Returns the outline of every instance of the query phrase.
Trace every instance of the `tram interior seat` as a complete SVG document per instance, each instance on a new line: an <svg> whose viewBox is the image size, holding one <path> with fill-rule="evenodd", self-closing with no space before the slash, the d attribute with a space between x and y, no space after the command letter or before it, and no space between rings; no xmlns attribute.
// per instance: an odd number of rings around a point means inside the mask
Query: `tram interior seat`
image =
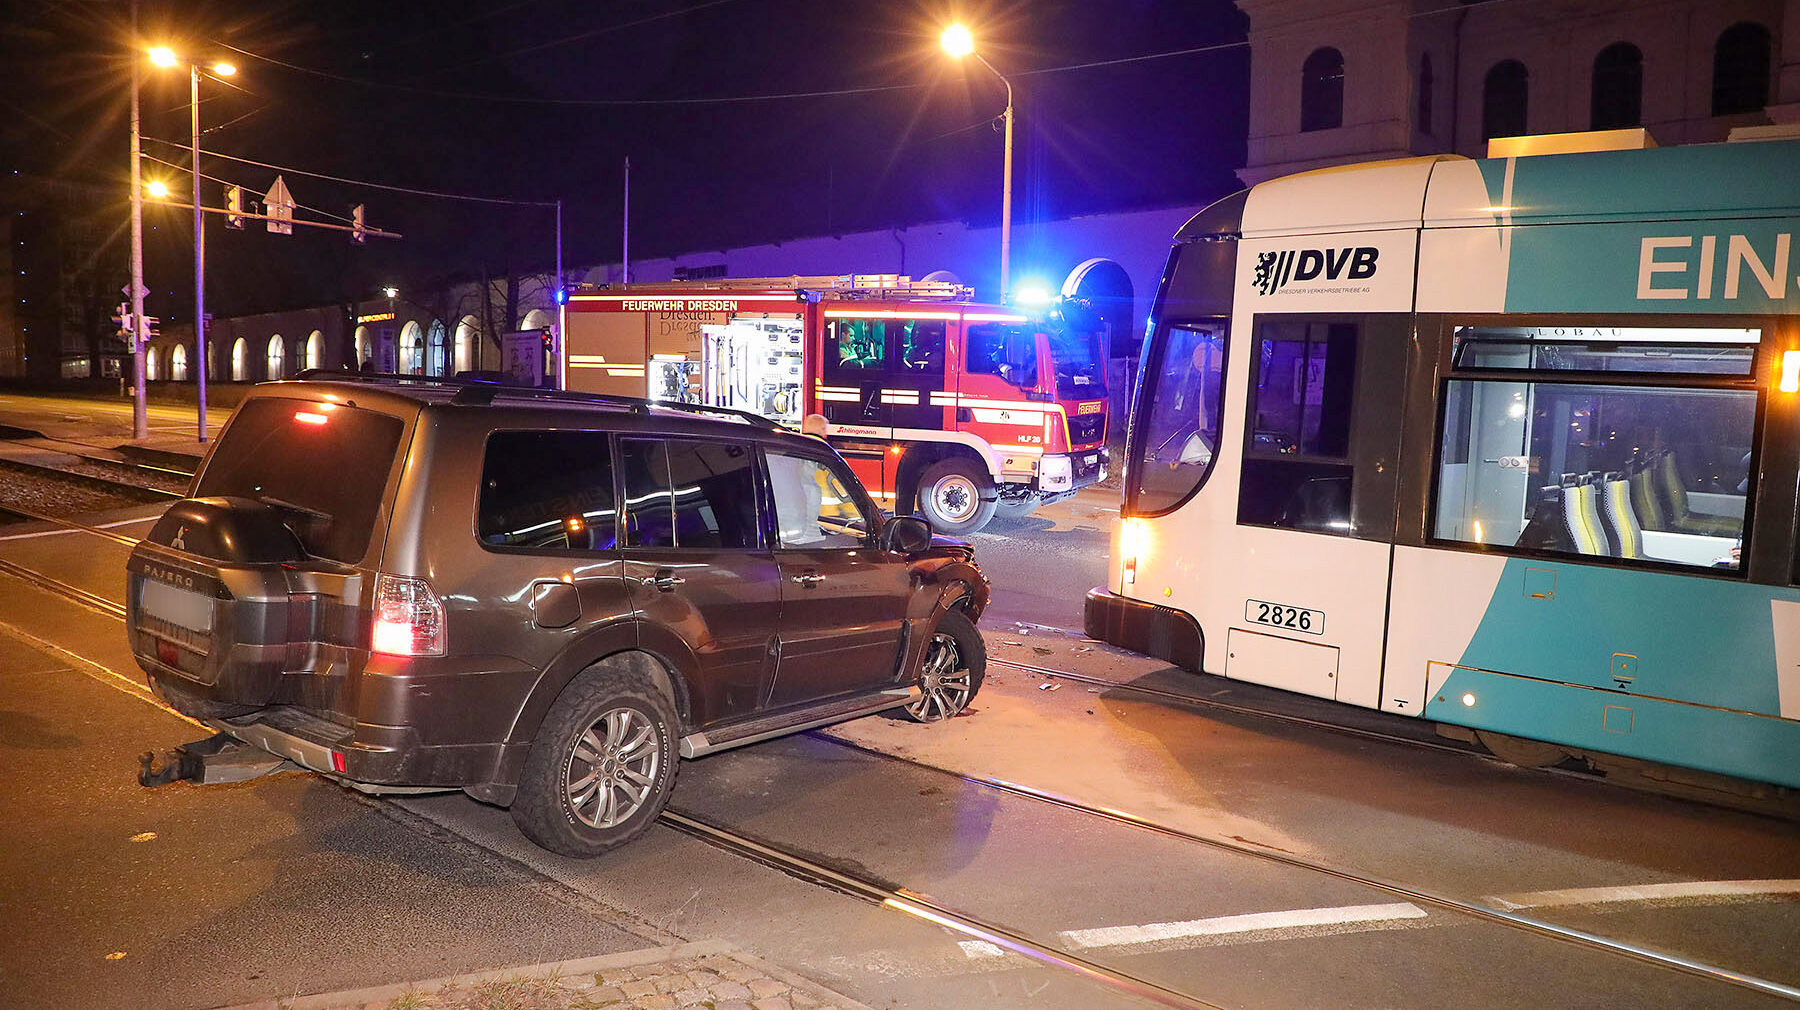
<svg viewBox="0 0 1800 1010"><path fill-rule="evenodd" d="M1730 519L1729 536L1689 529L1647 529L1638 516L1639 484L1628 471L1563 474L1560 483L1541 488L1517 546L1583 555L1673 562L1691 565L1736 567L1729 559L1730 549L1738 543L1739 521ZM1713 523L1692 524L1710 529Z"/></svg>

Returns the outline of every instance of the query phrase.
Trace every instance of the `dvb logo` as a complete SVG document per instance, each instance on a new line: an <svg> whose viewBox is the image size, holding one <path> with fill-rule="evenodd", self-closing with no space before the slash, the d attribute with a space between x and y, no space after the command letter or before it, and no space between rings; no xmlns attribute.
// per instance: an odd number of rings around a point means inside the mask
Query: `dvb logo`
<svg viewBox="0 0 1800 1010"><path fill-rule="evenodd" d="M1335 249L1309 249L1263 252L1258 255L1253 281L1261 295L1271 295L1295 282L1315 281L1322 278L1328 280L1360 280L1372 277L1376 273L1379 250L1374 247L1346 247Z"/></svg>

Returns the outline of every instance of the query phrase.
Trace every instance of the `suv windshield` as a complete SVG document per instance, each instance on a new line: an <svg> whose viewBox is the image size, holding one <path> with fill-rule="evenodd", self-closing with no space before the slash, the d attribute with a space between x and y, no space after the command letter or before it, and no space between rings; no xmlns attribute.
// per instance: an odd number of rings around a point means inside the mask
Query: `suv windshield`
<svg viewBox="0 0 1800 1010"><path fill-rule="evenodd" d="M399 418L362 409L275 397L251 398L238 408L200 477L193 497L234 496L256 499L279 509L310 554L343 562L358 561L365 553L404 426Z"/></svg>
<svg viewBox="0 0 1800 1010"><path fill-rule="evenodd" d="M1049 340L1056 380L1056 394L1059 400L1104 398L1106 394L1105 366L1100 343L1100 335L1097 331L1066 328L1049 332Z"/></svg>

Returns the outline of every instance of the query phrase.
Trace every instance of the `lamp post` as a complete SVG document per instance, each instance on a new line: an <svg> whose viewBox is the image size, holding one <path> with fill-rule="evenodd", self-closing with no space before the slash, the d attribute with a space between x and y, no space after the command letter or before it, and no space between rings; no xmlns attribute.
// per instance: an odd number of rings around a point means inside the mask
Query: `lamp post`
<svg viewBox="0 0 1800 1010"><path fill-rule="evenodd" d="M195 302L194 319L196 337L197 439L200 443L208 442L207 391L208 343L205 322L204 294L205 290L204 216L201 195L202 170L200 165L199 86L202 69L199 64L191 61L187 64L190 72L190 105L192 198L194 221ZM157 47L150 50L150 60L157 66L167 68L176 66L181 62L172 50L166 47ZM226 62L215 62L209 70L218 77L229 77L236 73L236 67Z"/></svg>
<svg viewBox="0 0 1800 1010"><path fill-rule="evenodd" d="M1004 132L1002 215L999 285L1003 302L1008 293L1011 219L1012 215L1012 173L1014 106L1013 88L1009 80L975 49L973 36L968 27L954 23L943 31L940 40L943 50L955 59L970 55L1002 82L1006 90L1006 105L1002 115Z"/></svg>
<svg viewBox="0 0 1800 1010"><path fill-rule="evenodd" d="M129 295L131 319L130 335L134 373L133 390L133 440L142 440L148 437L147 396L145 377L146 355L142 322L144 305L142 208L140 96L142 72L141 65L135 55L132 63L130 123L130 186L131 196L130 229L131 233ZM132 5L132 30L135 42L138 9L135 0Z"/></svg>

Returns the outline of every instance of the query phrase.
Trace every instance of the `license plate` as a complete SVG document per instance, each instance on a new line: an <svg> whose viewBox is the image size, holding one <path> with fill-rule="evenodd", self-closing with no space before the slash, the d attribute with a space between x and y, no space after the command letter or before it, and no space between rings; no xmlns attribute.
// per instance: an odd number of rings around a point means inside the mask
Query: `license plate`
<svg viewBox="0 0 1800 1010"><path fill-rule="evenodd" d="M1105 401L1093 401L1079 404L1077 410L1078 415L1088 415L1101 413L1104 409L1105 405Z"/></svg>
<svg viewBox="0 0 1800 1010"><path fill-rule="evenodd" d="M1325 614L1320 611L1251 599L1246 602L1245 618L1249 622L1281 629L1322 636L1325 624Z"/></svg>
<svg viewBox="0 0 1800 1010"><path fill-rule="evenodd" d="M142 584L139 601L143 614L181 629L202 634L211 633L213 623L213 601L206 596L161 582L145 580Z"/></svg>
<svg viewBox="0 0 1800 1010"><path fill-rule="evenodd" d="M1090 454L1083 458L1084 465L1091 466L1098 464L1098 454Z"/></svg>

